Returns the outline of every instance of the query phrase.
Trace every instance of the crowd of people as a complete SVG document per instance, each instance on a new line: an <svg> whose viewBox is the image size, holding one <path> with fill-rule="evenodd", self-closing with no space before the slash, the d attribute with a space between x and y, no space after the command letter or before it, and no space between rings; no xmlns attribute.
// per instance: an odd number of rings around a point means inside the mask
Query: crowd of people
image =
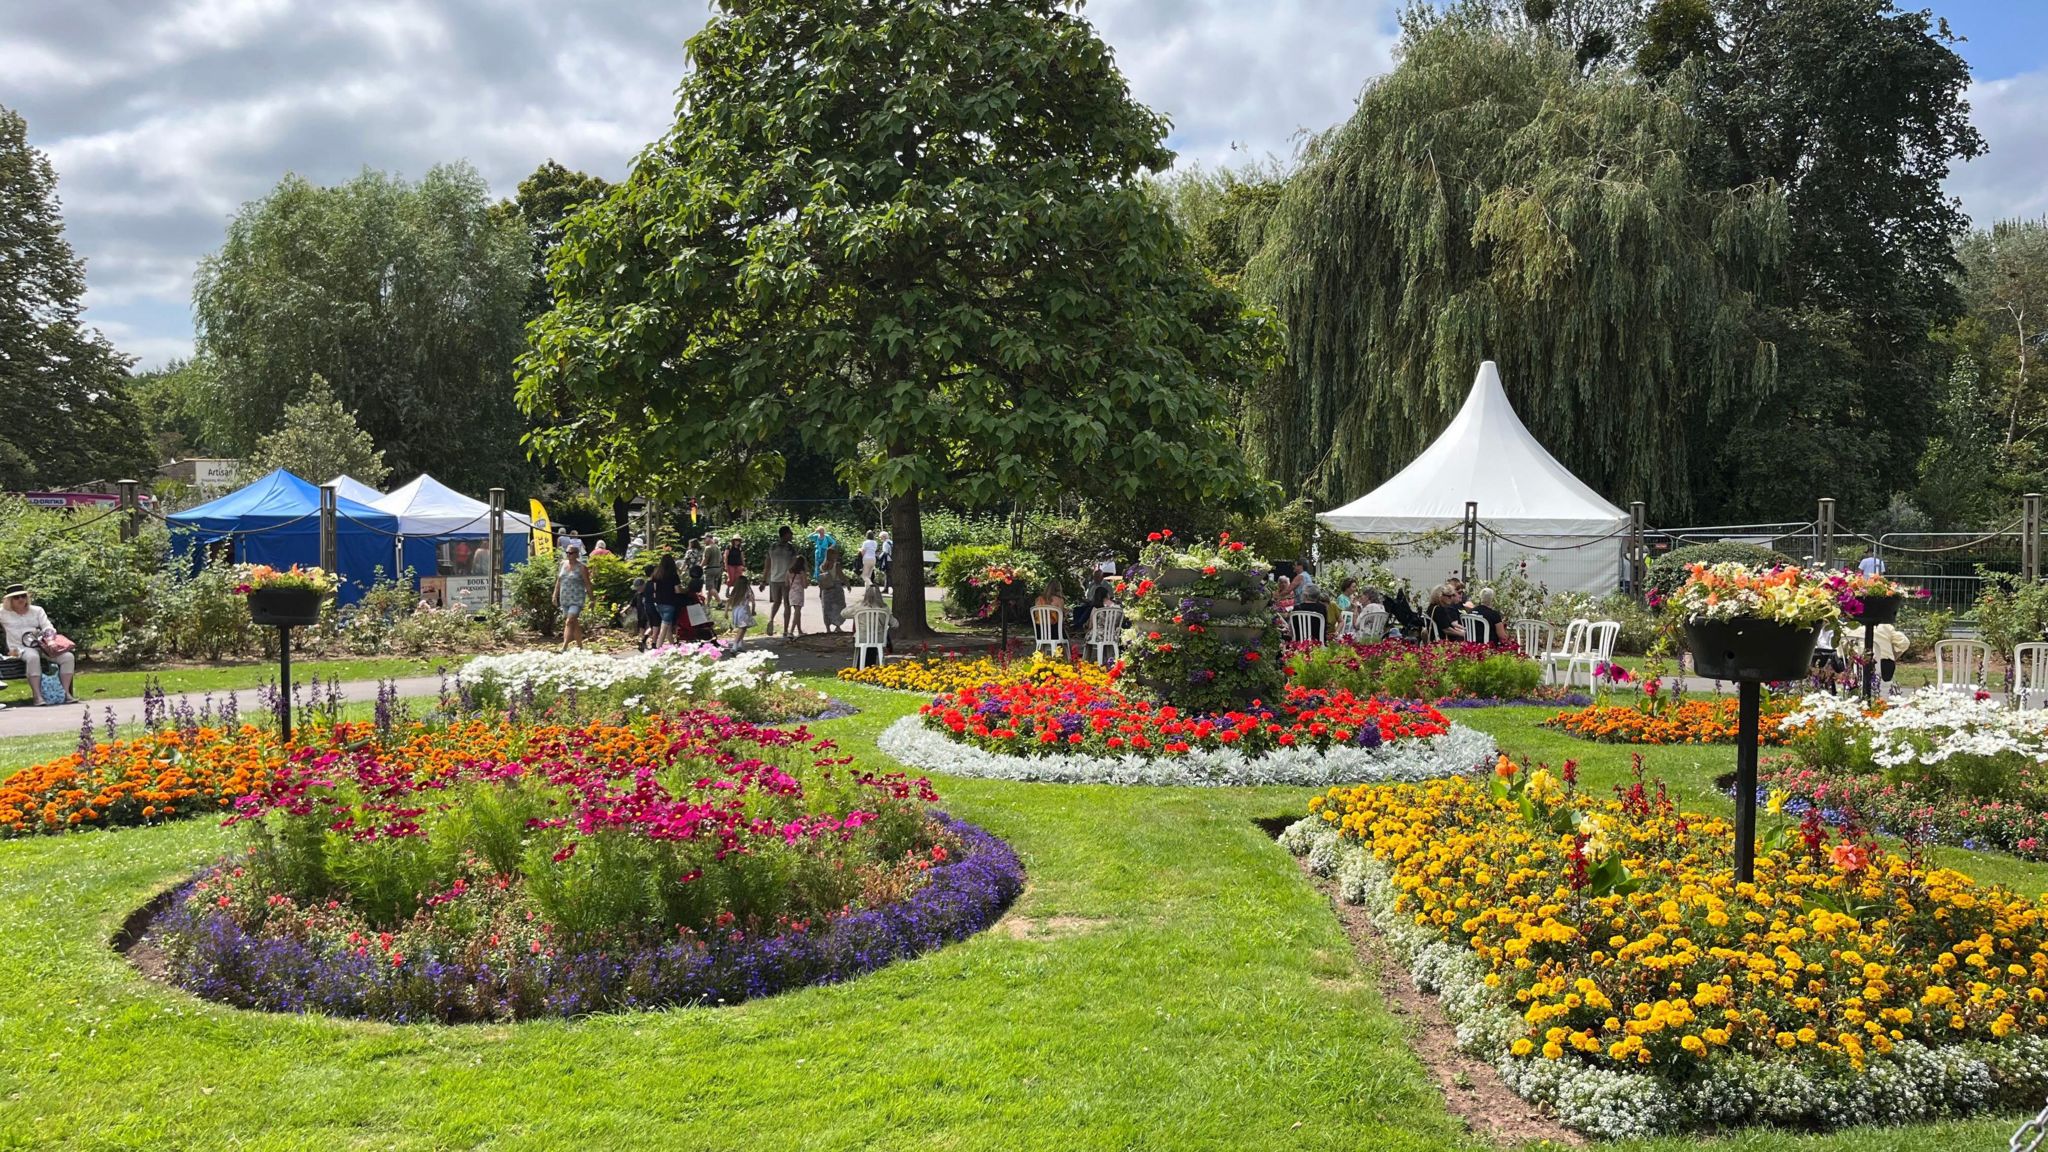
<svg viewBox="0 0 2048 1152"><path fill-rule="evenodd" d="M722 604L731 619L730 643L737 648L758 625L766 635L804 636L804 605L815 588L826 633L838 633L852 626L847 610L849 588L857 577L862 587L862 607L884 607L895 546L888 531L867 531L854 556L858 574L848 572L844 545L829 529L815 528L799 543L790 527L783 525L754 568L750 566L742 536L721 540L710 535L689 540L679 553L667 549L633 577L629 602L625 607L642 650L682 642L718 642L719 634L710 608ZM563 619L563 647L579 646L584 638L583 617L593 593L588 561L581 540L565 534L558 544L560 556L553 597ZM644 544L637 536L625 556L630 563L645 558Z"/></svg>

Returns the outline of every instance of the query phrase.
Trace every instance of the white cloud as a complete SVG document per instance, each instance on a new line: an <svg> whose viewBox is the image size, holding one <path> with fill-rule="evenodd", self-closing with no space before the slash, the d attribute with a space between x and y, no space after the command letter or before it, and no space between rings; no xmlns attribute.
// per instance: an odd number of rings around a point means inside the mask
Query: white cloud
<svg viewBox="0 0 2048 1152"><path fill-rule="evenodd" d="M2048 213L2048 120L2048 69L1972 84L1968 92L1974 122L1987 141L1987 154L1953 171L1947 190L1959 197L1975 223L1982 227L2006 218L2040 218Z"/></svg>
<svg viewBox="0 0 2048 1152"><path fill-rule="evenodd" d="M27 116L32 139L57 165L72 243L88 259L91 318L147 363L190 350L189 290L195 262L218 245L228 217L291 170L318 182L344 181L366 166L416 177L436 163L467 158L502 195L546 158L615 179L671 122L686 40L708 17L707 4L672 0L607 0L602 4L480 0L0 0L0 60L6 60L3 100ZM1137 97L1170 118L1180 162L1216 166L1291 154L1300 133L1324 130L1349 114L1363 85L1392 66L1395 0L1092 0L1083 11L1110 44ZM1976 85L1971 94L1992 154L1958 172L1950 186L1977 218L2048 211L2040 157L2048 154L2048 72Z"/></svg>

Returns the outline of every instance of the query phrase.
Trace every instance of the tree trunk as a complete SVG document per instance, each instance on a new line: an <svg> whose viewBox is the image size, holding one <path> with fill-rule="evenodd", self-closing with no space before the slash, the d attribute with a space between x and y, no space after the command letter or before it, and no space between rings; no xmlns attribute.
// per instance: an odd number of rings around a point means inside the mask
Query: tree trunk
<svg viewBox="0 0 2048 1152"><path fill-rule="evenodd" d="M889 498L888 519L894 547L890 576L894 591L893 614L897 622L896 638L907 641L928 641L936 635L928 625L923 558L923 544L919 489L913 487L904 493Z"/></svg>

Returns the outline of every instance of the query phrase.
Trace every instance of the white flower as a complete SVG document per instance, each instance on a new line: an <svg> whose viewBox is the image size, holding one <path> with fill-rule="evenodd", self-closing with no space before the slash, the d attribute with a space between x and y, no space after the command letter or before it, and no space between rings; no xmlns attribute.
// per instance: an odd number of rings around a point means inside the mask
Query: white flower
<svg viewBox="0 0 2048 1152"><path fill-rule="evenodd" d="M1256 757L1231 749L1200 749L1171 757L1126 753L1115 757L1072 754L1027 757L1002 754L954 740L912 716L903 717L883 731L876 741L882 753L922 770L957 776L1044 782L1182 786L1296 785L1323 786L1347 783L1413 781L1465 773L1494 759L1498 750L1491 736L1455 723L1444 736L1401 740L1372 749L1348 746L1322 751L1311 748L1283 748Z"/></svg>

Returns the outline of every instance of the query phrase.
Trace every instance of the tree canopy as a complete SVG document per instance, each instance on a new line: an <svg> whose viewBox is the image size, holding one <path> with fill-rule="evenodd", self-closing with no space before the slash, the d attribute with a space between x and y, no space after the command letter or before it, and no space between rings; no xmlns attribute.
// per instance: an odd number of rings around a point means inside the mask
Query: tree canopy
<svg viewBox="0 0 2048 1152"><path fill-rule="evenodd" d="M81 320L85 268L64 237L55 173L45 155L28 144L25 118L0 105L0 409L8 414L0 426L0 488L58 487L154 474L156 464L151 437L127 390L129 360Z"/></svg>
<svg viewBox="0 0 2048 1152"><path fill-rule="evenodd" d="M1369 85L1350 121L1313 140L1284 192L1249 275L1287 323L1288 373L1272 403L1252 408L1247 436L1270 474L1331 501L1356 497L1406 464L1439 433L1462 402L1480 360L1496 359L1520 416L1568 467L1598 488L1681 513L1690 507L1688 476L1705 422L1756 390L1771 375L1772 351L1749 327L1754 295L1785 244L1784 199L1766 187L1727 189L1702 185L1686 163L1695 128L1682 91L1658 89L1600 70L1587 76L1574 49L1534 32L1453 20L1419 27L1396 70Z"/></svg>
<svg viewBox="0 0 2048 1152"><path fill-rule="evenodd" d="M675 128L645 153L625 183L571 218L549 270L555 308L534 323L519 386L540 450L609 491L649 487L742 502L769 489L781 472L775 438L794 429L806 447L839 460L848 481L887 495L904 572L919 562L918 500L929 492L970 508L1077 486L1112 501L1145 490L1173 499L1211 501L1244 495L1248 481L1227 429L1227 397L1256 375L1264 325L1202 269L1143 174L1166 166L1165 122L1132 99L1102 40L1061 0L728 0L691 45ZM896 612L906 629L922 630L921 592Z"/></svg>
<svg viewBox="0 0 2048 1152"><path fill-rule="evenodd" d="M260 440L244 462L245 480L282 468L317 485L344 473L372 487L381 488L391 471L371 437L359 427L353 414L335 399L327 381L315 374L302 396L287 406L280 427Z"/></svg>
<svg viewBox="0 0 2048 1152"><path fill-rule="evenodd" d="M429 470L457 488L519 487L529 471L520 442L524 426L511 399L511 370L521 345L521 316L532 274L532 241L521 221L492 211L482 177L465 165L435 167L414 184L369 170L345 184L326 188L288 175L267 198L245 206L230 224L225 245L200 265L194 293L199 355L214 375L213 392L226 417L219 448L246 453L271 431L315 374L324 377L401 474Z"/></svg>

